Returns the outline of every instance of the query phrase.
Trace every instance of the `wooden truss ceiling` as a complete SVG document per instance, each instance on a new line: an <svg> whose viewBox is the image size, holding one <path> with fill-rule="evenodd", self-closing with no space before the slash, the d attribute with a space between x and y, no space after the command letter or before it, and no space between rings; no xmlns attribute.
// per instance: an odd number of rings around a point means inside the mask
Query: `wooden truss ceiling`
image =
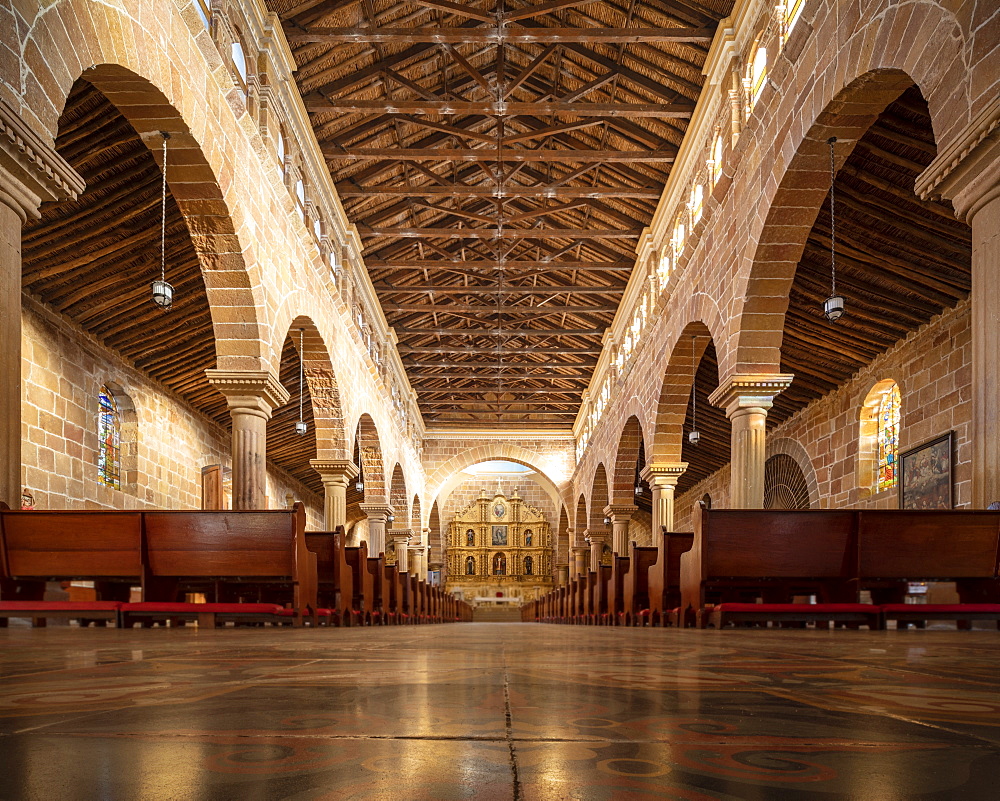
<svg viewBox="0 0 1000 801"><path fill-rule="evenodd" d="M650 221L702 86L701 71L717 22L731 12L733 0L482 0L468 4L439 0L268 0L268 7L280 15L298 66L296 79L347 214L363 235L366 263L428 424L566 427L572 423L634 263L638 235Z"/></svg>
<svg viewBox="0 0 1000 801"><path fill-rule="evenodd" d="M830 293L830 198L828 194L812 229L792 285L783 336L781 371L796 375L792 385L778 397L767 419L771 429L815 400L836 389L867 364L935 316L957 305L971 289L971 228L956 219L948 201L922 201L913 193L914 181L937 154L928 107L915 86L888 107L857 144L835 179L837 288L846 300L847 314L832 324L822 314L822 302ZM689 404L682 459L690 465L676 488L679 495L730 462L730 426L722 411L708 406L707 397L718 384L715 350L710 346L697 372L699 446L690 446L686 438L691 428L692 411Z"/></svg>

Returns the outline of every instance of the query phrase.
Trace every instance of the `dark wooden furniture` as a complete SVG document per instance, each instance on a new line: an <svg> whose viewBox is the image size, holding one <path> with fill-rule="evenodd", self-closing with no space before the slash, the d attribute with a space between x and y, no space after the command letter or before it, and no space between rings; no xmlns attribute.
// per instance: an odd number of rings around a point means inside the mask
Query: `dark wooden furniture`
<svg viewBox="0 0 1000 801"><path fill-rule="evenodd" d="M317 556L317 602L320 607L332 610L331 620L335 625L350 626L360 622L355 612L352 568L348 562L345 545L346 537L343 527L339 527L333 532L305 532L306 546Z"/></svg>
<svg viewBox="0 0 1000 801"><path fill-rule="evenodd" d="M681 605L680 576L682 555L691 549L694 539L694 534L690 532L668 532L663 528L660 535L660 539L655 556L646 571L647 583L647 606L640 606L639 615L642 609L648 609L649 622L655 626L667 626L669 613ZM640 598L636 603L642 603Z"/></svg>

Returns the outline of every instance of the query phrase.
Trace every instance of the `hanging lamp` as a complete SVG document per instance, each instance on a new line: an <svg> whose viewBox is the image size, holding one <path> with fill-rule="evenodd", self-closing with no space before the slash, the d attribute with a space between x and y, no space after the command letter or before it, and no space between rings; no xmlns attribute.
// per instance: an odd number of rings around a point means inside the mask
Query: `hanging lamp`
<svg viewBox="0 0 1000 801"><path fill-rule="evenodd" d="M692 361L692 429L688 435L688 439L691 445L697 446L700 441L700 433L697 428L697 409L696 402L697 398L696 387L696 377L697 369L694 358L695 350L695 339L693 335L691 339Z"/></svg>
<svg viewBox="0 0 1000 801"><path fill-rule="evenodd" d="M304 330L300 328L299 365L299 418L295 425L295 433L301 436L306 434L308 430L308 426L303 417L303 398L304 394L303 375L303 356Z"/></svg>
<svg viewBox="0 0 1000 801"><path fill-rule="evenodd" d="M831 295L824 301L823 308L824 315L832 322L837 321L845 312L845 299L836 293L835 238L835 174L834 145L837 141L837 137L831 137L828 141L830 156L830 174L831 178L830 197L831 248Z"/></svg>
<svg viewBox="0 0 1000 801"><path fill-rule="evenodd" d="M161 279L152 281L152 301L164 311L170 310L173 302L173 286L165 280L165 229L166 225L167 159L167 140L171 137L167 131L160 131L163 140L162 147L162 180L161 203Z"/></svg>

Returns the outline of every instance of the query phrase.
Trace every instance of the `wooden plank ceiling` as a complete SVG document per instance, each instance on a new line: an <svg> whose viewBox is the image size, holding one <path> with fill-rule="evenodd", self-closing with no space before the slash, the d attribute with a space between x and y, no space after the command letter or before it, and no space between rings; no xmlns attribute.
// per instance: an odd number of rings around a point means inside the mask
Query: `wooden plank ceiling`
<svg viewBox="0 0 1000 801"><path fill-rule="evenodd" d="M650 221L702 86L701 70L718 21L731 12L733 0L484 0L460 4L445 0L268 0L268 7L280 15L298 66L296 79L347 214L363 235L366 263L387 317L399 336L399 349L427 424L456 426L567 427L572 423L634 263L637 237Z"/></svg>

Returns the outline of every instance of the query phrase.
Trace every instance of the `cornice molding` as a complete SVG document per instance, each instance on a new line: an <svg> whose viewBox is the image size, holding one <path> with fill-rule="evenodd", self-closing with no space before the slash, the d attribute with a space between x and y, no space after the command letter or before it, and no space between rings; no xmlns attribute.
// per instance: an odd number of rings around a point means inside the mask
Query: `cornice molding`
<svg viewBox="0 0 1000 801"><path fill-rule="evenodd" d="M768 409L772 406L774 398L789 386L794 378L793 374L778 374L748 374L731 376L718 387L708 398L709 402L716 406L724 408L728 416L741 409L756 408Z"/></svg>
<svg viewBox="0 0 1000 801"><path fill-rule="evenodd" d="M273 410L287 403L291 394L282 386L275 375L269 371L235 371L210 368L204 371L210 383L225 395L230 409L256 410L270 415Z"/></svg>
<svg viewBox="0 0 1000 801"><path fill-rule="evenodd" d="M0 98L0 200L13 208L25 222L29 218L40 218L39 207L43 201L74 200L87 188L83 178L50 146L44 142L9 103Z"/></svg>

